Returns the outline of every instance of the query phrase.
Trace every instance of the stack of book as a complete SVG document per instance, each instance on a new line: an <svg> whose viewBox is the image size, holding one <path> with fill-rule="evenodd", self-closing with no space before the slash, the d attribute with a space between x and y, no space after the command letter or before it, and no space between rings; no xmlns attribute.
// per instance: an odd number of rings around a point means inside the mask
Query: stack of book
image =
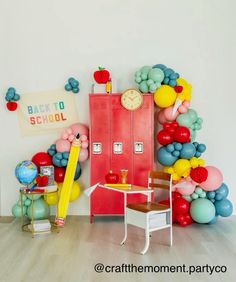
<svg viewBox="0 0 236 282"><path fill-rule="evenodd" d="M43 219L45 220L37 220L33 221L33 223L31 222L30 226L29 224L29 228L32 232L32 226L33 228L34 233L39 233L37 234L44 233L50 233L51 231L51 224L48 219Z"/></svg>

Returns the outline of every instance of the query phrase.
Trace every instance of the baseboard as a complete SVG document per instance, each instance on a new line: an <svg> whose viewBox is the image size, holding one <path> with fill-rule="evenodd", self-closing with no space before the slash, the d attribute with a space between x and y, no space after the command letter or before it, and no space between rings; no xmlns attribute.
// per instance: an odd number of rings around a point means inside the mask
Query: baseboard
<svg viewBox="0 0 236 282"><path fill-rule="evenodd" d="M15 218L12 216L0 216L0 223L11 223Z"/></svg>

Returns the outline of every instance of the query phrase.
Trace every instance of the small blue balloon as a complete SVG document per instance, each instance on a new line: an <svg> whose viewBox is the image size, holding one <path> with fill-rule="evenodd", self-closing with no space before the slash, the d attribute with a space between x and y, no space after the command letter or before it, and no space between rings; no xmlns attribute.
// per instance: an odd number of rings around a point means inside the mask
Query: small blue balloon
<svg viewBox="0 0 236 282"><path fill-rule="evenodd" d="M62 152L61 154L60 152L56 154L57 159L62 160L63 158Z"/></svg>
<svg viewBox="0 0 236 282"><path fill-rule="evenodd" d="M197 158L199 158L201 155L202 154L198 151L197 150L194 156Z"/></svg>
<svg viewBox="0 0 236 282"><path fill-rule="evenodd" d="M164 70L165 77L168 77L173 73L175 72L170 68L168 68Z"/></svg>
<svg viewBox="0 0 236 282"><path fill-rule="evenodd" d="M12 99L14 98L15 94L14 92L7 92L6 94L7 98L11 100Z"/></svg>
<svg viewBox="0 0 236 282"><path fill-rule="evenodd" d="M76 80L72 77L71 76L68 80L69 84L70 84L74 83L72 82Z"/></svg>
<svg viewBox="0 0 236 282"><path fill-rule="evenodd" d="M158 68L162 70L165 70L167 67L165 65L161 64L157 64L152 67L154 68Z"/></svg>
<svg viewBox="0 0 236 282"><path fill-rule="evenodd" d="M177 150L176 150L172 152L172 155L176 157L179 157L180 156L180 152Z"/></svg>
<svg viewBox="0 0 236 282"><path fill-rule="evenodd" d="M176 150L180 151L183 147L184 146L180 143L175 143L175 145L174 146Z"/></svg>
<svg viewBox="0 0 236 282"><path fill-rule="evenodd" d="M69 152L63 152L62 155L64 159L68 159L69 157Z"/></svg>
<svg viewBox="0 0 236 282"><path fill-rule="evenodd" d="M226 184L225 183L221 183L223 184L215 191L216 193L216 195L221 195L221 199L226 198L228 196L229 192L229 190Z"/></svg>
<svg viewBox="0 0 236 282"><path fill-rule="evenodd" d="M58 167L61 167L61 163L59 159L56 158L56 155L54 155L52 159L53 164Z"/></svg>
<svg viewBox="0 0 236 282"><path fill-rule="evenodd" d="M177 83L176 80L171 80L173 79L169 80L169 86L174 87L178 84Z"/></svg>
<svg viewBox="0 0 236 282"><path fill-rule="evenodd" d="M51 149L56 150L56 145L54 144L53 143L50 147Z"/></svg>
<svg viewBox="0 0 236 282"><path fill-rule="evenodd" d="M175 150L175 146L173 144L169 144L166 146L166 150L170 153L174 151Z"/></svg>
<svg viewBox="0 0 236 282"><path fill-rule="evenodd" d="M176 73L172 73L170 76L171 81L172 80L176 80L177 78L177 74Z"/></svg>
<svg viewBox="0 0 236 282"><path fill-rule="evenodd" d="M167 77L165 77L163 81L163 84L168 84L169 82L169 78Z"/></svg>
<svg viewBox="0 0 236 282"><path fill-rule="evenodd" d="M15 88L11 87L9 89L8 87L7 93L11 93L15 94L16 90Z"/></svg>
<svg viewBox="0 0 236 282"><path fill-rule="evenodd" d="M72 89L72 87L69 83L65 85L65 90L67 91L71 91Z"/></svg>
<svg viewBox="0 0 236 282"><path fill-rule="evenodd" d="M197 148L197 152L198 151L201 153L205 152L206 148L206 145L204 144L198 144Z"/></svg>
<svg viewBox="0 0 236 282"><path fill-rule="evenodd" d="M209 191L211 192L207 192L207 198L210 199L214 199L216 194L214 191Z"/></svg>
<svg viewBox="0 0 236 282"><path fill-rule="evenodd" d="M78 180L81 175L81 171L82 173L81 168L81 167L79 163L77 163L76 169L75 173L74 180Z"/></svg>
<svg viewBox="0 0 236 282"><path fill-rule="evenodd" d="M72 87L73 88L78 88L79 83L77 82L79 81L75 80L70 83L70 84Z"/></svg>
<svg viewBox="0 0 236 282"><path fill-rule="evenodd" d="M197 149L197 147L199 143L197 142L193 142L193 144Z"/></svg>
<svg viewBox="0 0 236 282"><path fill-rule="evenodd" d="M227 199L223 199L219 201L215 201L215 205L216 211L217 214L223 217L227 217L231 215L233 211L233 206L231 202Z"/></svg>
<svg viewBox="0 0 236 282"><path fill-rule="evenodd" d="M51 149L48 149L47 153L51 156L54 156L55 155L55 151Z"/></svg>
<svg viewBox="0 0 236 282"><path fill-rule="evenodd" d="M13 98L14 101L19 101L20 99L20 95L16 93L15 94Z"/></svg>
<svg viewBox="0 0 236 282"><path fill-rule="evenodd" d="M72 91L74 93L78 93L79 92L79 88L75 87L77 88L73 88Z"/></svg>
<svg viewBox="0 0 236 282"><path fill-rule="evenodd" d="M61 162L61 166L67 166L68 160L64 159L62 159Z"/></svg>
<svg viewBox="0 0 236 282"><path fill-rule="evenodd" d="M217 201L219 201L223 199L223 196L220 194L216 194L215 199Z"/></svg>

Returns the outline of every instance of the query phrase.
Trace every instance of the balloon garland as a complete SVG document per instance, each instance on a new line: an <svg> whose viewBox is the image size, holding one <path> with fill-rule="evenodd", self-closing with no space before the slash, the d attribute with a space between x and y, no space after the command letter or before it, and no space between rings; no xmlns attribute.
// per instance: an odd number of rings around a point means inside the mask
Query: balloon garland
<svg viewBox="0 0 236 282"><path fill-rule="evenodd" d="M156 121L164 127L157 133L157 142L162 146L157 150L156 155L157 161L164 167L163 170L172 175L173 183L172 202L173 200L173 221L183 226L187 226L193 222L211 224L216 222L218 216L226 217L231 215L233 211L233 204L227 199L228 193L228 187L223 182L223 176L219 169L213 166L205 166L204 160L199 158L206 149L205 144L194 142L197 132L202 126L203 120L194 109L189 109L191 98L192 86L176 72L162 64L158 64L153 66L145 66L139 69L135 74L135 82L138 83L139 90L144 93L147 92L153 93L154 97L154 101L159 110Z"/></svg>

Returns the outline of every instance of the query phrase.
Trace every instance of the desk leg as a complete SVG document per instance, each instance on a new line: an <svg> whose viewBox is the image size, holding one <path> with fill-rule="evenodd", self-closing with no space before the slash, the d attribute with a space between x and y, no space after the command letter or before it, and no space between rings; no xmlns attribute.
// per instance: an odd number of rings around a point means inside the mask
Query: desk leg
<svg viewBox="0 0 236 282"><path fill-rule="evenodd" d="M127 217L126 213L127 199L127 193L124 193L124 220L125 234L123 239L121 243L119 244L122 245L125 243L125 242L127 238Z"/></svg>

